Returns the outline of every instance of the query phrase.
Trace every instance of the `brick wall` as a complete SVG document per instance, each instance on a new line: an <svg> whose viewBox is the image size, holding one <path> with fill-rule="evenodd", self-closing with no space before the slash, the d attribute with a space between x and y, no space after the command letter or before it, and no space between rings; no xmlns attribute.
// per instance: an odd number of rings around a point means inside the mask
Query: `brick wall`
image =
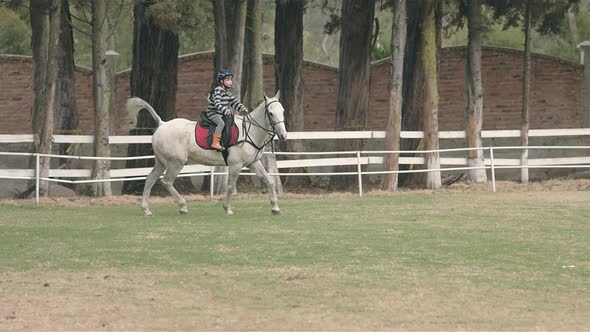
<svg viewBox="0 0 590 332"><path fill-rule="evenodd" d="M530 128L538 129L551 128L578 128L584 126L584 117L582 103L583 66L553 57L533 53L531 60ZM482 77L484 93L484 111L483 125L484 129L520 129L520 113L522 102L522 81L523 63L521 51L508 49L486 47L482 55ZM464 99L465 47L454 47L442 49L439 87L440 99L440 130L463 130Z"/></svg>
<svg viewBox="0 0 590 332"><path fill-rule="evenodd" d="M584 117L582 106L582 66L553 57L533 54L532 58L531 105L531 128L574 128L583 127ZM484 88L484 129L519 129L522 85L522 52L515 50L485 47L482 56L482 76ZM32 64L29 57L13 56L0 56L0 134L22 134L31 132L32 84ZM304 106L306 130L333 130L335 126L335 115L338 81L337 68L306 61L304 68ZM439 88L440 98L439 113L439 130L462 130L464 106L464 64L465 46L442 49ZM197 120L200 112L206 108L206 96L209 91L213 68L213 53L207 52L182 56L179 61L177 103L177 116ZM388 60L373 63L370 83L369 130L383 130L387 119L388 98L387 93L389 69ZM80 126L83 134L92 134L94 126L92 107L91 72L84 68L77 68L77 104L80 115ZM114 121L119 123L124 110L125 101L129 95L129 70L117 74L117 114ZM273 56L264 56L264 81L266 95L275 95ZM120 127L115 134L126 134Z"/></svg>
<svg viewBox="0 0 590 332"><path fill-rule="evenodd" d="M30 58L11 56L4 56L0 58L0 134L8 134L27 133L31 132L31 109L33 93L32 90L32 65Z"/></svg>

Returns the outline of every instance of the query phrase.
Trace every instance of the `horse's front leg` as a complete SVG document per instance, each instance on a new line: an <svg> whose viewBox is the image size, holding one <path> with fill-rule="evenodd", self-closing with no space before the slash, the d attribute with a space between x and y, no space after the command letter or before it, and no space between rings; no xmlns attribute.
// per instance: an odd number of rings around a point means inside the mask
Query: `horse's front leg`
<svg viewBox="0 0 590 332"><path fill-rule="evenodd" d="M270 195L271 211L273 215L280 215L281 213L280 209L278 205L277 197L275 188L273 180L264 167L260 160L249 166L252 171L256 173L256 174L266 186Z"/></svg>
<svg viewBox="0 0 590 332"><path fill-rule="evenodd" d="M230 205L231 197L235 190L237 181L242 167L241 163L239 166L229 166L228 171L228 178L223 205L226 215L234 215Z"/></svg>

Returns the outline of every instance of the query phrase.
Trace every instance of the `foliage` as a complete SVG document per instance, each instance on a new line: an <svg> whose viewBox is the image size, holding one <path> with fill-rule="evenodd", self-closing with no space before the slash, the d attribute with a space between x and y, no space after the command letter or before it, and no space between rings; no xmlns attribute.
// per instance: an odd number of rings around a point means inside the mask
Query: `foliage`
<svg viewBox="0 0 590 332"><path fill-rule="evenodd" d="M133 27L132 23L133 17L133 0L109 0L106 4L110 22L105 22L113 25L114 35L114 45L109 45L108 49L113 49L120 55L117 59L117 69L121 70L129 68L131 63L131 48L133 35L132 31ZM72 15L72 22L74 33L74 55L76 64L91 67L92 60L91 21L91 16L90 3L85 0L70 0L70 8Z"/></svg>
<svg viewBox="0 0 590 332"><path fill-rule="evenodd" d="M532 15L533 25L537 27L537 31L545 35L551 33L555 34L560 32L564 24L565 15L570 7L576 9L580 0L487 0L487 4L493 9L494 17L498 20L502 20L505 28L523 26L524 15L525 7L528 2L532 1Z"/></svg>
<svg viewBox="0 0 590 332"><path fill-rule="evenodd" d="M568 6L575 8L582 7L577 16L578 28L582 40L590 39L590 30L584 30L582 21L590 21L589 12L581 6L577 6L577 1L565 0L548 0L543 2L535 2L535 12L538 24L537 29L533 31L532 44L533 52L548 54L572 61L577 61L578 53L568 30L564 21ZM523 49L524 41L524 34L520 28L522 21L522 6L524 0L514 1L507 1L487 0L487 6L483 6L483 32L482 39L484 45ZM445 8L445 21L443 46L467 44L467 33L465 25L464 0L452 0Z"/></svg>
<svg viewBox="0 0 590 332"><path fill-rule="evenodd" d="M0 7L0 32L0 54L17 54L30 55L31 53L30 41L31 37L31 30L29 25L19 17L17 13L10 9L4 7Z"/></svg>
<svg viewBox="0 0 590 332"><path fill-rule="evenodd" d="M212 5L210 0L201 0L197 1L190 1L192 3L192 8L187 7L180 22L182 27L179 34L180 50L180 54L186 54L214 49L215 43L215 36Z"/></svg>

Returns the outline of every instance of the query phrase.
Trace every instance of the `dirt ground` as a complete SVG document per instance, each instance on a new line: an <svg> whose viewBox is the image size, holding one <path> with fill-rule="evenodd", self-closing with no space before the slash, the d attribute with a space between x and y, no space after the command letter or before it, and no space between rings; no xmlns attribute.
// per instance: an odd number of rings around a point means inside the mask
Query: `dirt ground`
<svg viewBox="0 0 590 332"><path fill-rule="evenodd" d="M496 181L496 193L509 192L534 192L538 193L554 191L558 192L569 191L590 191L590 179L555 179L537 182L522 183L510 181ZM46 206L104 206L140 204L141 197L130 195L118 195L109 197L49 197L41 199L40 204ZM462 181L434 190L402 188L399 192L392 193L376 190L365 192L364 195L404 195L421 193L486 192L492 192L492 182L477 183ZM279 195L279 199L329 197L346 197L358 195L358 192L332 192L318 188L293 188ZM1 199L0 205L20 206L27 205L34 205L34 199ZM239 193L234 199L242 200L255 199L266 199L267 193ZM170 195L161 196L151 195L150 204L167 203L174 200ZM209 195L199 194L184 195L187 202L196 201L210 201ZM223 199L222 195L218 195L213 198L219 200Z"/></svg>
<svg viewBox="0 0 590 332"><path fill-rule="evenodd" d="M0 287L5 289L2 302L10 304L11 311L1 311L0 330L55 331L213 331L249 330L254 331L334 331L419 330L454 331L477 330L555 330L586 330L588 323L586 316L588 304L579 300L580 295L570 291L548 301L543 294L514 290L490 290L483 287L460 285L461 294L453 294L451 290L442 293L433 285L421 285L410 291L395 291L388 289L368 289L344 290L324 285L323 293L310 299L303 296L283 298L264 286L258 287L241 281L236 272L207 270L192 275L179 273L134 273L115 271L108 273L77 273L59 272L39 275L34 273L1 274ZM326 277L325 272L293 268L263 271L266 279L292 283L294 288L304 287L308 283L337 283L338 276ZM563 312L555 312L554 306L571 308L564 322ZM361 302L349 310L351 297ZM208 284L201 281L208 278L215 280ZM536 311L530 311L531 302L535 305ZM173 279L174 287L167 285ZM220 284L225 290L216 289Z"/></svg>

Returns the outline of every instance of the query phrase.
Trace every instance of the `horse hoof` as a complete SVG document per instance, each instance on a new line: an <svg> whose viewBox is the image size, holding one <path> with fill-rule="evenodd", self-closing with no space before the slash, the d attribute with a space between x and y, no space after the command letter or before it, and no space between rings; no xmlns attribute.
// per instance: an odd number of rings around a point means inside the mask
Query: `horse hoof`
<svg viewBox="0 0 590 332"><path fill-rule="evenodd" d="M180 209L179 211L181 215L185 215L188 214L188 209Z"/></svg>
<svg viewBox="0 0 590 332"><path fill-rule="evenodd" d="M225 213L227 216L230 216L234 214L232 210L226 210Z"/></svg>
<svg viewBox="0 0 590 332"><path fill-rule="evenodd" d="M144 216L148 217L153 215L151 211L144 211Z"/></svg>
<svg viewBox="0 0 590 332"><path fill-rule="evenodd" d="M281 215L281 211L279 210L272 210L272 215Z"/></svg>

